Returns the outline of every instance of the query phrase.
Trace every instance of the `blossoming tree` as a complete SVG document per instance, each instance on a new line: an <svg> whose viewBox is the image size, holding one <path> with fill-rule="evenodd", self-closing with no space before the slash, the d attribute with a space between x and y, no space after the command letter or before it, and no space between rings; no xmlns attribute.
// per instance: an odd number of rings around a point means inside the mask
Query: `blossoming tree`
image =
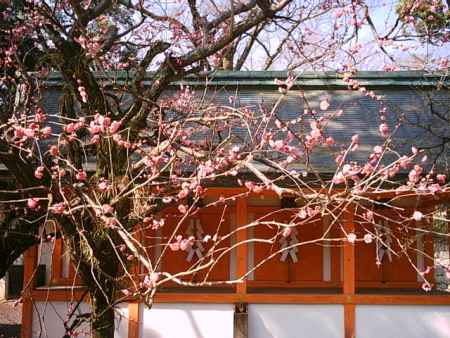
<svg viewBox="0 0 450 338"><path fill-rule="evenodd" d="M250 240L272 242L292 236L295 226L306 224L318 215L331 217L329 229L314 241L359 242L381 241L385 252L395 254L390 242L401 239L370 228L382 214L372 210L375 204L398 211L398 224L411 219L419 221L427 217L420 209L406 215L396 203L378 197L385 193L436 195L447 192L445 175L425 168L425 153L415 147L401 155L394 147L396 125L388 125L383 99L353 79L355 65L345 62L340 69L350 90L356 90L379 104L379 133L382 141L374 147L365 161L352 161L350 155L358 151L360 139L357 134L340 145L327 130L327 125L346 112L331 109L327 99L321 100L318 111L308 108L293 120L280 119L279 106L296 82L294 74L277 82L280 98L269 107L240 107L231 95L227 105L202 98L188 87L183 87L174 95L167 95L169 87L176 81L194 75L206 77L211 69L243 69L263 50L265 68L287 61L294 69L323 67L344 62L338 55L346 48L356 55L358 34L365 26L372 27L368 5L358 1L316 1L307 6L297 1L246 1L200 2L193 0L163 6L155 1L92 1L2 1L2 78L0 160L15 183L1 190L4 222L1 229L7 241L1 241L2 274L27 247L61 235L81 279L90 294L92 313L89 318L95 337L111 337L114 329L114 305L132 296L150 303L159 287L169 282L190 286L240 283L248 274L232 280L208 281L208 273L222 258L243 243L222 246L239 229L270 225L279 229L275 238ZM289 197L297 201L290 219L286 222L265 221L263 217L223 235L193 229L189 234L179 235L180 225L203 208L214 206L224 209L230 200L271 190L279 197ZM168 227L163 211L168 208L177 212L179 219L160 240L160 256L155 259L138 235ZM48 114L43 103L46 82L53 70L61 74L62 89L57 116ZM186 251L200 259L181 271L166 271L158 265L167 251ZM202 201L209 186L223 178L246 189L238 195L222 196L211 202ZM310 162L315 153L325 149L336 164L332 179L324 178ZM357 210L357 221L368 229L361 237L342 225L342 217ZM325 47L311 27L318 18L334 21L325 31L332 36ZM262 41L269 38L274 27L283 31L276 35L277 47L266 49ZM287 252L306 243L289 241L272 255ZM388 55L385 48L386 41L396 41L392 34L381 40L380 53ZM193 282L189 277L199 272L207 273L205 278ZM326 237L333 227L340 230L335 237ZM408 173L406 181L396 180L405 169ZM305 97L299 97L307 108L309 103ZM292 168L300 165L305 169L301 172ZM309 31L311 39L299 35ZM424 278L424 289L432 287ZM314 185L306 178L315 175Z"/></svg>

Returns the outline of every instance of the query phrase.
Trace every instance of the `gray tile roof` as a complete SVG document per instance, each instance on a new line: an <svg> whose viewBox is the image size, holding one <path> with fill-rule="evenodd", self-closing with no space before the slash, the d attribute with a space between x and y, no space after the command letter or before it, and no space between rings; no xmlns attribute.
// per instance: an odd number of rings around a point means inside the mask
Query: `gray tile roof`
<svg viewBox="0 0 450 338"><path fill-rule="evenodd" d="M434 105L448 114L450 103L449 89L434 90L436 83L443 79L441 75L412 72L361 72L356 75L360 82L373 89L377 95L381 95L383 104L387 106L386 118L391 129L396 125L400 117L407 121L398 128L395 137L396 148L401 152L409 152L412 144L425 147L438 143L439 139L436 135L445 135L450 136L450 126L429 115L429 106L426 96L432 95ZM370 98L357 91L349 91L339 75L335 73L305 73L298 78L295 86L284 99L278 113L281 120L288 120L298 118L306 106L300 96L302 90L311 108L320 112L318 105L321 99L328 98L330 105L328 111L344 110L342 116L330 122L325 132L336 140L337 144L348 144L353 134L360 134L361 148L352 154L352 160L362 161L366 159L374 146L383 143L378 131L380 102ZM286 77L286 72L218 72L211 75L208 92L215 102L228 104L228 96L238 94L238 105L258 109L259 105L271 106L280 96L273 79ZM60 79L56 73L49 77L48 88L44 95L44 104L48 113L57 114ZM312 163L320 172L330 172L335 170L334 159L330 154L328 148L315 152ZM190 78L183 83L191 84L200 92L204 90L205 80ZM418 122L435 132L434 136L429 132L415 126ZM245 129L235 128L234 133L245 138ZM116 74L115 81L124 81L124 74ZM448 155L450 151L447 147L443 155ZM175 89L170 89L166 95L173 93Z"/></svg>

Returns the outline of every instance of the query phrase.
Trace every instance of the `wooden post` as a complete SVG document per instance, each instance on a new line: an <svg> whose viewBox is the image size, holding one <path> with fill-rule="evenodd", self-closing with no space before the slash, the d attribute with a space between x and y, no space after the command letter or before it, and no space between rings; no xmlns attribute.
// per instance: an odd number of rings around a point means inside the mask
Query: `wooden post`
<svg viewBox="0 0 450 338"><path fill-rule="evenodd" d="M128 305L128 338L138 338L139 336L139 320L140 322L139 313L139 302L130 302Z"/></svg>
<svg viewBox="0 0 450 338"><path fill-rule="evenodd" d="M234 332L233 337L236 338L247 338L248 336L248 319L247 304L243 303L239 303L235 305L234 320Z"/></svg>
<svg viewBox="0 0 450 338"><path fill-rule="evenodd" d="M32 291L35 285L36 275L38 248L37 246L33 246L26 251L24 255L24 279L22 295L22 319L21 334L21 338L32 338L32 329L33 307L33 302L31 297Z"/></svg>
<svg viewBox="0 0 450 338"><path fill-rule="evenodd" d="M344 268L343 291L349 302L344 305L344 322L345 338L355 338L355 304L353 303L355 292L355 245L347 241L344 243L343 253L344 257L343 262ZM348 210L344 214L344 228L347 234L354 233L355 229L354 222L354 210L353 206L347 206Z"/></svg>
<svg viewBox="0 0 450 338"><path fill-rule="evenodd" d="M237 247L236 258L236 274L238 278L246 274L248 267L248 250L247 244L242 244ZM239 227L247 224L247 199L242 197L237 199L236 208L236 223L237 227ZM238 231L237 232L236 236L237 244L247 240L247 229L243 229ZM238 294L243 295L247 293L247 289L246 280L241 283L237 284L236 290Z"/></svg>
<svg viewBox="0 0 450 338"><path fill-rule="evenodd" d="M344 307L344 322L345 338L352 338L356 337L355 334L355 304L345 304Z"/></svg>

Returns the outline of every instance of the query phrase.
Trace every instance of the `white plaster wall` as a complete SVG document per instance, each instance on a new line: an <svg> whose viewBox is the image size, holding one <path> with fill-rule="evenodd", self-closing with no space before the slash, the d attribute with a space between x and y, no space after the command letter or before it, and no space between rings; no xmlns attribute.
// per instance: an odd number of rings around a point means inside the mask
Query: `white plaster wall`
<svg viewBox="0 0 450 338"><path fill-rule="evenodd" d="M356 338L377 338L381 337L386 338L450 338L450 306L422 305L407 306L405 305L361 305L356 307Z"/></svg>
<svg viewBox="0 0 450 338"><path fill-rule="evenodd" d="M310 305L288 304L252 304L248 306L249 338L339 338L344 337L344 329L343 327L344 319L343 305Z"/></svg>
<svg viewBox="0 0 450 338"><path fill-rule="evenodd" d="M42 338L62 338L65 332L63 322L71 310L70 309L71 304L68 302L35 302L33 310L33 315L32 336ZM116 327L115 338L128 338L128 304L122 304L116 308ZM80 333L77 337L84 338L90 337L89 332L89 326L85 324L76 331ZM86 303L82 303L79 308L81 313L89 312L89 305ZM77 303L73 303L74 306Z"/></svg>
<svg viewBox="0 0 450 338"><path fill-rule="evenodd" d="M141 315L140 330L140 338L225 338L233 338L233 326L234 306L231 304L196 304L180 303L178 304L156 304L150 309L146 308L142 303L140 306Z"/></svg>

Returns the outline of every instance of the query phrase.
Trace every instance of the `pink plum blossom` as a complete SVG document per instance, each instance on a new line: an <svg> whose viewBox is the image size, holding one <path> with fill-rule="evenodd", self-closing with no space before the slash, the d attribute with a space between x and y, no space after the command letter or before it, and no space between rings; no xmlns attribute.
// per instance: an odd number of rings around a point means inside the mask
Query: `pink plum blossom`
<svg viewBox="0 0 450 338"><path fill-rule="evenodd" d="M389 136L389 125L388 127L387 123L382 123L381 125L380 123L379 130L380 134L384 137L385 137L385 138Z"/></svg>
<svg viewBox="0 0 450 338"><path fill-rule="evenodd" d="M62 214L65 210L65 203L63 202L59 202L61 203L54 204L50 209L54 214Z"/></svg>
<svg viewBox="0 0 450 338"><path fill-rule="evenodd" d="M370 244L372 242L373 238L374 237L370 234L365 234L363 239L366 244Z"/></svg>
<svg viewBox="0 0 450 338"><path fill-rule="evenodd" d="M97 184L99 190L103 192L107 192L105 191L109 190L110 186L108 182L109 181L103 180L101 180L98 184L98 186Z"/></svg>
<svg viewBox="0 0 450 338"><path fill-rule="evenodd" d="M412 218L416 221L420 221L422 220L423 216L422 212L418 211L415 211L413 214Z"/></svg>
<svg viewBox="0 0 450 338"><path fill-rule="evenodd" d="M326 100L322 100L319 105L320 109L323 110L323 111L328 109L330 105L328 101L329 100L324 99Z"/></svg>
<svg viewBox="0 0 450 338"><path fill-rule="evenodd" d="M78 181L85 181L87 178L87 173L83 170L79 170L75 176Z"/></svg>
<svg viewBox="0 0 450 338"><path fill-rule="evenodd" d="M357 238L357 237L355 233L349 233L348 235L347 233L347 238L348 242L354 244Z"/></svg>
<svg viewBox="0 0 450 338"><path fill-rule="evenodd" d="M34 173L35 178L39 179L39 180L43 178L44 174L44 170L45 170L43 166L38 166L40 167L37 167Z"/></svg>
<svg viewBox="0 0 450 338"><path fill-rule="evenodd" d="M28 208L32 209L36 209L39 205L39 199L37 198L30 198L27 200L27 204Z"/></svg>

